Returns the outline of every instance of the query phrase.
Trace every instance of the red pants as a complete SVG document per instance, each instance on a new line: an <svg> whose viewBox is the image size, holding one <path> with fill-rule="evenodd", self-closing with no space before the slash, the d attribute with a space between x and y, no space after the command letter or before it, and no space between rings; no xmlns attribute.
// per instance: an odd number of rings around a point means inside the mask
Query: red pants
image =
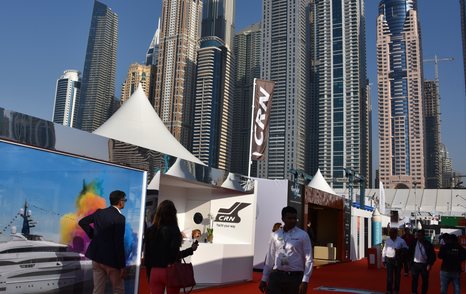
<svg viewBox="0 0 466 294"><path fill-rule="evenodd" d="M181 289L177 288L169 288L166 286L167 282L167 275L166 268L157 268L153 267L155 268L151 268L150 279L149 285L151 294L164 294L164 291L166 287L167 289L167 294L179 294Z"/></svg>

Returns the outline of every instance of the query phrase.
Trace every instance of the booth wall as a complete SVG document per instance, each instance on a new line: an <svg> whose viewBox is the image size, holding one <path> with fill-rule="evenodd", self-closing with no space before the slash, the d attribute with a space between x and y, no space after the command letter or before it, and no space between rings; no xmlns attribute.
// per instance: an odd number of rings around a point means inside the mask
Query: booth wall
<svg viewBox="0 0 466 294"><path fill-rule="evenodd" d="M271 236L273 224L278 222L282 223L281 216L281 211L283 207L287 206L288 200L288 180L278 180L256 179L256 184L255 188L257 203L254 249L254 269L262 269L264 265L264 261L268 248L268 244Z"/></svg>
<svg viewBox="0 0 466 294"><path fill-rule="evenodd" d="M357 260L361 259L365 257L365 249L370 245L365 241L370 239L370 225L372 214L372 212L364 210L359 209L352 207L351 214L351 239L350 256L351 260ZM366 232L368 232L369 236L366 236ZM366 222L368 227L366 230ZM367 219L367 221L364 220Z"/></svg>

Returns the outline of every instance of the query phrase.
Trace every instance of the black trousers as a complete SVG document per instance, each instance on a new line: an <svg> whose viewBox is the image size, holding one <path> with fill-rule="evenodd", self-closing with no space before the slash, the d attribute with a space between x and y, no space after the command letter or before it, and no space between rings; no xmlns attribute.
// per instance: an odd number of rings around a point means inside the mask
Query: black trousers
<svg viewBox="0 0 466 294"><path fill-rule="evenodd" d="M394 258L387 258L386 261L387 279L387 283L386 287L387 293L398 293L400 288L400 277L402 265L402 263Z"/></svg>
<svg viewBox="0 0 466 294"><path fill-rule="evenodd" d="M429 274L427 270L427 264L423 263L417 263L413 262L412 265L411 269L412 273L412 293L416 293L417 294L419 275L421 275L422 279L422 289L421 294L426 294L428 290Z"/></svg>
<svg viewBox="0 0 466 294"><path fill-rule="evenodd" d="M297 294L299 290L299 287L302 281L303 276L303 272L284 272L275 270L270 274L267 289L267 294Z"/></svg>

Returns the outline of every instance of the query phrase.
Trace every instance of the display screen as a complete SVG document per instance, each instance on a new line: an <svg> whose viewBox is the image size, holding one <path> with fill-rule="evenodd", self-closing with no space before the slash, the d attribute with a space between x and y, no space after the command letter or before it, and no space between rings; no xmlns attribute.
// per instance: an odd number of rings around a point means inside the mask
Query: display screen
<svg viewBox="0 0 466 294"><path fill-rule="evenodd" d="M65 155L0 141L0 218L0 291L7 293L91 293L93 284L92 277L92 261L88 260L84 255L90 240L78 225L79 220L99 209L110 206L108 195L115 190L125 191L127 200L125 208L120 211L126 217L125 234L125 251L127 264L130 269L129 277L125 281L125 293L133 293L136 286L136 266L139 265L141 243L143 212L143 205L145 198L146 173L142 171L90 160L84 158ZM107 292L111 294L111 288L107 287Z"/></svg>

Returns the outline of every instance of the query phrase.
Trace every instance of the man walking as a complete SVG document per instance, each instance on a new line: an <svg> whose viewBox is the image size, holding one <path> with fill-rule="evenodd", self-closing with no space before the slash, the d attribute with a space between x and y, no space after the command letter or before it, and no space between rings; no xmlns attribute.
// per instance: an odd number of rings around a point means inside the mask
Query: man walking
<svg viewBox="0 0 466 294"><path fill-rule="evenodd" d="M422 289L421 293L426 294L428 290L429 278L429 274L430 270L436 259L435 252L433 246L425 237L425 231L423 229L416 231L416 241L410 249L411 256L413 256L413 261L411 270L412 272L412 294L418 294L418 284L419 274L422 278Z"/></svg>
<svg viewBox="0 0 466 294"><path fill-rule="evenodd" d="M400 237L407 243L405 244L409 247L408 248L412 247L414 242L416 241L414 236L409 228L406 228L404 234ZM405 257L403 261L404 275L404 276L408 276L411 265L413 258L413 256L411 256L410 257L409 252L407 252Z"/></svg>
<svg viewBox="0 0 466 294"><path fill-rule="evenodd" d="M447 294L448 290L448 286L450 282L452 282L455 294L460 294L461 292L460 286L461 286L460 280L461 272L462 271L461 266L462 262L466 260L466 250L458 243L458 239L456 235L452 234L446 234L444 237L445 244L441 246L438 255L439 259L443 260L441 265L440 278L441 294Z"/></svg>
<svg viewBox="0 0 466 294"><path fill-rule="evenodd" d="M272 234L264 267L262 279L259 286L260 291L269 294L306 294L308 282L312 272L313 263L311 242L307 233L296 226L297 222L297 211L294 207L287 206L282 209L282 219L284 226Z"/></svg>
<svg viewBox="0 0 466 294"><path fill-rule="evenodd" d="M383 263L387 270L387 284L386 288L387 290L387 294L398 294L400 287L400 277L401 269L403 265L403 259L406 254L408 247L406 243L403 239L398 236L398 232L396 228L391 228L389 232L389 237L386 241L382 251L382 257Z"/></svg>
<svg viewBox="0 0 466 294"><path fill-rule="evenodd" d="M123 209L127 200L123 191L116 190L110 193L109 199L111 206L104 209L99 209L92 214L80 219L79 224L91 240L85 256L92 260L94 285L93 294L103 294L105 290L106 280L110 279L114 293L124 293L124 283L123 279L126 273L125 268L124 238L125 226L125 218L121 213L121 209Z"/></svg>

